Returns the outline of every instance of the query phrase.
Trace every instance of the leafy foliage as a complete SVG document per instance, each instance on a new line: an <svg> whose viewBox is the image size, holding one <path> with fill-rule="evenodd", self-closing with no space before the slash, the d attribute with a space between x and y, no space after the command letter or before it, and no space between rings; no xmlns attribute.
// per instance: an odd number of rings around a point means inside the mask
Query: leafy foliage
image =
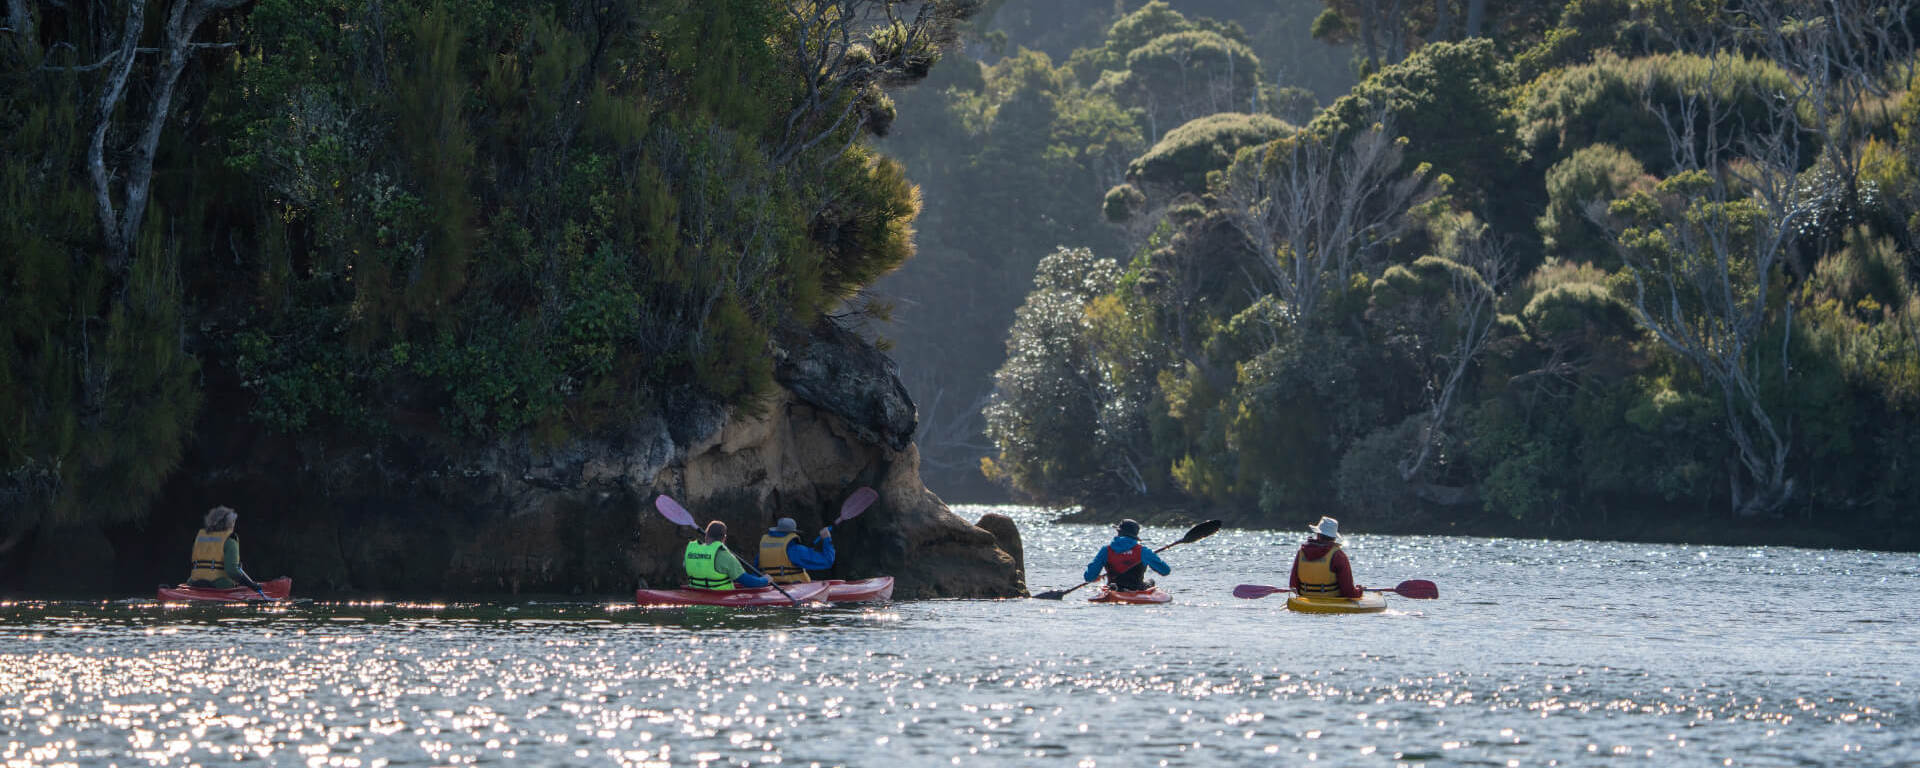
<svg viewBox="0 0 1920 768"><path fill-rule="evenodd" d="M874 13L885 0L681 0L503 5L477 0L259 0L212 24L234 44L199 47L202 72L165 128L146 225L124 261L96 223L85 167L99 72L64 59L100 60L101 50L0 37L0 124L10 162L0 167L0 236L8 245L0 276L8 286L1 435L8 534L39 525L137 520L180 459L202 404L244 409L255 424L298 440L370 445L401 432L458 448L525 434L544 442L621 426L674 394L753 410L773 387L773 352L782 335L810 325L910 258L921 197L901 166L868 146L897 114L885 89L921 79L973 4L937 1L892 25ZM792 42L844 30L857 44L809 58ZM112 134L127 135L146 116L133 107L110 114ZM71 32L92 47L113 34L45 27L48 41ZM38 10L68 17L55 2Z"/></svg>
<svg viewBox="0 0 1920 768"><path fill-rule="evenodd" d="M1821 515L1920 542L1909 511L1920 495L1908 472L1920 381L1920 273L1916 268L1920 101L1909 89L1916 41L1813 55L1794 47L1824 45L1841 26L1828 16L1872 5L1794 4L1801 24L1773 36L1712 3L1584 0L1549 10L1489 9L1486 38L1454 42L1470 3L1426 3L1399 21L1383 19L1374 4L1328 1L1313 34L1357 47L1369 76L1295 132L1246 149L1204 188L1190 183L1218 165L1179 165L1191 203L1153 210L1146 167L1171 167L1176 146L1197 159L1201 143L1178 129L1134 162L1133 184L1110 187L1101 207L1131 232L1151 232L1124 278L1104 298L1148 313L1133 346L1161 345L1147 374L1109 379L1113 388L1152 391L1148 452L1135 456L1143 488L1094 487L1023 469L1028 457L1066 457L1089 447L1037 438L992 463L1015 487L1063 504L1213 506L1272 523L1338 510L1366 521L1426 528L1455 520L1504 521L1505 530L1607 532L1611 523L1694 531L1735 516ZM1395 205L1309 206L1317 164L1300 162L1302 146L1345 151L1375 132L1391 134L1395 169L1375 184L1432 178L1439 193L1395 198ZM1377 215L1341 271L1302 294L1280 273L1328 241L1274 236ZM1469 268L1466 255L1493 244L1513 255L1510 271ZM1460 324L1469 296L1496 295L1484 324ZM1463 328L1485 328L1488 342L1469 357L1455 353ZM1134 20L1138 26L1178 24L1158 7ZM1089 344L1085 323L1057 330ZM1196 127L1242 119L1228 112Z"/></svg>

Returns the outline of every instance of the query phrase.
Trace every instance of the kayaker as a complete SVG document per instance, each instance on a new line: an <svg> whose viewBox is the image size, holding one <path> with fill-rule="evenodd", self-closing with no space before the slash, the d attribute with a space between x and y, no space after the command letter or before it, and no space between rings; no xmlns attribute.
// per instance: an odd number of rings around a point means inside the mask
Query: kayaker
<svg viewBox="0 0 1920 768"><path fill-rule="evenodd" d="M1311 535L1296 553L1290 579L1290 587L1297 595L1310 598L1361 598L1365 592L1354 583L1350 563L1339 542L1338 520L1324 515L1318 523L1308 528Z"/></svg>
<svg viewBox="0 0 1920 768"><path fill-rule="evenodd" d="M1170 574L1170 568L1156 553L1140 544L1137 539L1141 525L1134 520L1126 519L1119 523L1116 530L1117 534L1111 543L1101 548L1085 570L1082 581L1091 582L1099 578L1102 570L1106 570L1108 588L1121 591L1141 591L1152 588L1153 584L1144 578L1148 568L1163 576Z"/></svg>
<svg viewBox="0 0 1920 768"><path fill-rule="evenodd" d="M764 577L747 573L745 568L725 545L727 527L724 522L716 520L708 523L701 539L687 543L684 553L683 562L690 586L702 589L721 590L765 587L768 582Z"/></svg>
<svg viewBox="0 0 1920 768"><path fill-rule="evenodd" d="M208 511L203 521L203 527L196 535L191 553L192 569L187 583L191 586L227 589L242 585L259 591L260 585L246 574L242 566L238 539L234 532L238 514L227 506L217 506Z"/></svg>
<svg viewBox="0 0 1920 768"><path fill-rule="evenodd" d="M761 538L758 559L759 569L773 582L783 584L809 582L808 570L824 570L832 567L836 554L833 545L830 527L821 529L811 548L801 542L797 530L797 522L792 518L783 517Z"/></svg>

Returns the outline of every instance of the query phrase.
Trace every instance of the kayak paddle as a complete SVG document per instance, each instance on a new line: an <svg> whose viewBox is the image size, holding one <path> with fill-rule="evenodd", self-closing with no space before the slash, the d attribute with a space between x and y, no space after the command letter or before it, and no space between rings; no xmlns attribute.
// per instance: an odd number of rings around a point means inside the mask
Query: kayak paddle
<svg viewBox="0 0 1920 768"><path fill-rule="evenodd" d="M1370 589L1366 591L1393 592L1408 599L1438 599L1437 585L1433 582L1425 580L1407 580L1390 589ZM1233 593L1235 597L1246 599L1258 599L1274 594L1291 592L1291 589L1263 585L1243 584L1234 588Z"/></svg>
<svg viewBox="0 0 1920 768"><path fill-rule="evenodd" d="M662 515L674 523L699 530L690 512L669 496L662 494L656 498L655 507ZM769 585L792 602L793 606L799 607L801 602L777 583L769 578ZM734 554L735 559L748 572L758 576L764 575L756 568ZM721 548L733 554L723 542Z"/></svg>
<svg viewBox="0 0 1920 768"><path fill-rule="evenodd" d="M1198 541L1214 534L1222 527L1222 520L1208 520L1193 527L1179 540L1154 550L1156 554L1165 551L1181 544ZM1096 582L1088 581L1067 589L1044 592L1031 596L1035 599L1056 600L1063 599L1065 595Z"/></svg>
<svg viewBox="0 0 1920 768"><path fill-rule="evenodd" d="M878 499L878 493L872 488L863 486L857 490L843 503L839 517L831 525L837 525L852 519L863 513L868 507Z"/></svg>

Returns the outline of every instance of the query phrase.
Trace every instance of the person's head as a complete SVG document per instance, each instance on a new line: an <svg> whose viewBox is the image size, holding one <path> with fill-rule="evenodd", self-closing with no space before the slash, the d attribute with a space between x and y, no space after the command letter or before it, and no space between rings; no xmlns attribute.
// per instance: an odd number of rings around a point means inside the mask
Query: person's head
<svg viewBox="0 0 1920 768"><path fill-rule="evenodd" d="M727 527L725 523L719 520L715 520L708 523L705 529L704 534L705 541L709 543L724 540L727 534Z"/></svg>
<svg viewBox="0 0 1920 768"><path fill-rule="evenodd" d="M1308 527L1309 532L1313 534L1316 540L1335 540L1339 539L1338 530L1338 520L1324 515L1319 522Z"/></svg>
<svg viewBox="0 0 1920 768"><path fill-rule="evenodd" d="M1140 525L1137 521L1130 519L1124 519L1118 524L1116 529L1119 536L1131 538L1137 538L1140 531Z"/></svg>
<svg viewBox="0 0 1920 768"><path fill-rule="evenodd" d="M786 533L797 533L797 523L794 518L786 517L781 517L776 522L773 528L776 531Z"/></svg>
<svg viewBox="0 0 1920 768"><path fill-rule="evenodd" d="M203 528L208 531L217 531L230 530L234 525L237 519L237 514L232 508L224 506L216 506L208 511L204 519Z"/></svg>

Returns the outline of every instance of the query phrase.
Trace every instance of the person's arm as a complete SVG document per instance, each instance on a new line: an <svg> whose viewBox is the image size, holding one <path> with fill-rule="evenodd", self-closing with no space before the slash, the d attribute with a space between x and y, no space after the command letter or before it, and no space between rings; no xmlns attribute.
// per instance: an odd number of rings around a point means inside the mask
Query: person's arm
<svg viewBox="0 0 1920 768"><path fill-rule="evenodd" d="M1330 567L1336 576L1341 596L1351 599L1363 597L1363 592L1353 581L1350 563L1344 551L1337 550L1332 557Z"/></svg>
<svg viewBox="0 0 1920 768"><path fill-rule="evenodd" d="M836 555L830 535L824 535L814 541L817 549L806 547L796 540L788 544L787 553L790 560L798 567L809 570L824 570L832 567Z"/></svg>
<svg viewBox="0 0 1920 768"><path fill-rule="evenodd" d="M1088 565L1083 576L1083 582L1091 582L1098 579L1106 564L1108 547L1102 546L1095 557Z"/></svg>
<svg viewBox="0 0 1920 768"><path fill-rule="evenodd" d="M1170 574L1170 568L1153 550L1142 545L1141 548L1143 561L1153 570L1157 573L1164 576Z"/></svg>
<svg viewBox="0 0 1920 768"><path fill-rule="evenodd" d="M1299 556L1296 554L1291 567L1289 582L1289 589L1298 595L1301 583L1298 573Z"/></svg>
<svg viewBox="0 0 1920 768"><path fill-rule="evenodd" d="M738 559L729 549L723 546L716 551L714 558L714 569L727 578L737 580L746 571Z"/></svg>
<svg viewBox="0 0 1920 768"><path fill-rule="evenodd" d="M235 537L230 536L226 539L223 549L223 567L229 578L241 585L256 589L260 588L258 584L246 574L242 566L239 550L239 543Z"/></svg>

